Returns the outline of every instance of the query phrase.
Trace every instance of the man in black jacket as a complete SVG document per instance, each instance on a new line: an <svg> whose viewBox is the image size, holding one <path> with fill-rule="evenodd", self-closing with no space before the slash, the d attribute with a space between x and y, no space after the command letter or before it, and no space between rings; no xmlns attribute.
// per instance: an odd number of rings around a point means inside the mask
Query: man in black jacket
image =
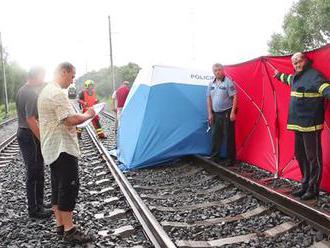
<svg viewBox="0 0 330 248"><path fill-rule="evenodd" d="M294 54L291 59L295 71L295 75L289 75L275 71L275 77L290 86L291 90L291 94L290 105L287 129L295 131L295 156L298 162L302 176L302 187L293 193L294 196L299 197L303 200L310 200L318 197L322 173L322 163L321 130L323 129L324 117L324 98L330 99L330 84L324 78L322 74L311 67L311 63L302 52Z"/></svg>

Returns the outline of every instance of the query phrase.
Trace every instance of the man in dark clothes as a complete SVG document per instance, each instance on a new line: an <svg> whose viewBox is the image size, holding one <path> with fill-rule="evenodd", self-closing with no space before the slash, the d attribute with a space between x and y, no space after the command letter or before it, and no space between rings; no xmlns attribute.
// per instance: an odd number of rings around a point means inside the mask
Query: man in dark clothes
<svg viewBox="0 0 330 248"><path fill-rule="evenodd" d="M16 104L18 119L18 124L17 137L19 145L24 161L26 168L26 191L28 203L28 213L31 218L47 218L51 216L52 212L51 210L43 208L44 190L44 161L41 152L39 139L40 139L38 120L37 101L38 95L45 84L44 83L45 70L39 67L35 67L30 70L27 82L18 91L16 98Z"/></svg>
<svg viewBox="0 0 330 248"><path fill-rule="evenodd" d="M289 75L275 71L275 77L284 83L290 86L291 90L291 94L289 114L287 129L295 132L295 156L298 162L302 176L302 187L297 191L293 192L294 196L299 197L303 200L309 200L318 197L322 173L322 161L321 130L323 129L324 117L324 98L330 99L330 84L326 81L321 73L312 68L311 63L303 53L299 52L294 54L291 59L295 71L295 75Z"/></svg>

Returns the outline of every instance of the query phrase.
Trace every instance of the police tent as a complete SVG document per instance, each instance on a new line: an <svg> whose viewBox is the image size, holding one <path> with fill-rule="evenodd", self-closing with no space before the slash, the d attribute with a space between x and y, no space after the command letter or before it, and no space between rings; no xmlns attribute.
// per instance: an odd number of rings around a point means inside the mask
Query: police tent
<svg viewBox="0 0 330 248"><path fill-rule="evenodd" d="M209 154L211 147L210 133L208 129L206 102L206 92L208 83L213 79L213 74L208 72L156 65L148 69L142 69L139 73L128 96L122 112L117 142L118 148L118 155L119 161L123 164L126 169L139 168L157 164L187 155L196 154L204 155Z"/></svg>

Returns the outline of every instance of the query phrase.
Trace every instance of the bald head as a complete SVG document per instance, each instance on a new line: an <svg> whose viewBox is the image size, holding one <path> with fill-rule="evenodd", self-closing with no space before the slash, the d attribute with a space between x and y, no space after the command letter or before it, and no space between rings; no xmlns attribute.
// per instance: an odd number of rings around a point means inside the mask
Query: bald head
<svg viewBox="0 0 330 248"><path fill-rule="evenodd" d="M56 69L55 72L55 82L59 84L62 88L68 88L69 86L72 82L75 76L76 71L74 66L70 63L68 62L64 62L60 64L59 64Z"/></svg>
<svg viewBox="0 0 330 248"><path fill-rule="evenodd" d="M301 52L296 52L298 53L293 54L291 58L292 62L296 61L300 59L305 59L305 55Z"/></svg>
<svg viewBox="0 0 330 248"><path fill-rule="evenodd" d="M307 58L306 58L305 54L301 53L303 52L298 52L294 54L293 54L291 58L292 64L296 72L300 72L304 69L304 65L305 66L307 62Z"/></svg>

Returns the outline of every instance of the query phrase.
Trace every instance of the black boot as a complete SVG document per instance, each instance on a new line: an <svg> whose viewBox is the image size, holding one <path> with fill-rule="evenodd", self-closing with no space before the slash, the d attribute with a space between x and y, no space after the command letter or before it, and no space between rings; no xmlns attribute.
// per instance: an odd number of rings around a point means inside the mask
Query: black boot
<svg viewBox="0 0 330 248"><path fill-rule="evenodd" d="M301 196L301 200L307 200L318 199L319 193L319 188L318 186L314 184L314 185L309 186L308 191L307 189L306 193Z"/></svg>
<svg viewBox="0 0 330 248"><path fill-rule="evenodd" d="M318 199L318 194L315 192L311 191L307 191L304 195L301 196L301 200L305 200L304 201L308 200L312 200L316 199L314 200Z"/></svg>
<svg viewBox="0 0 330 248"><path fill-rule="evenodd" d="M219 157L217 156L211 156L209 160L214 161L212 162L218 163L219 161Z"/></svg>
<svg viewBox="0 0 330 248"><path fill-rule="evenodd" d="M234 166L238 163L237 162L235 159L228 159L226 160L225 160L223 164L225 167L229 167Z"/></svg>
<svg viewBox="0 0 330 248"><path fill-rule="evenodd" d="M306 192L308 188L308 184L302 184L302 187L298 190L296 190L292 192L292 196L296 197L300 197L304 195Z"/></svg>
<svg viewBox="0 0 330 248"><path fill-rule="evenodd" d="M46 219L50 217L51 217L52 213L52 210L51 209L47 209L42 206L43 207L38 207L38 208L34 210L30 210L29 213L29 217L31 218L42 219Z"/></svg>
<svg viewBox="0 0 330 248"><path fill-rule="evenodd" d="M63 237L64 235L64 225L60 226L57 226L56 228L56 232L58 236Z"/></svg>
<svg viewBox="0 0 330 248"><path fill-rule="evenodd" d="M292 196L296 197L300 197L304 195L306 191L306 190L302 188L298 190L292 192Z"/></svg>
<svg viewBox="0 0 330 248"><path fill-rule="evenodd" d="M29 212L29 216L30 218L43 219L47 219L51 217L52 213L52 211L50 210L43 210L41 211Z"/></svg>

